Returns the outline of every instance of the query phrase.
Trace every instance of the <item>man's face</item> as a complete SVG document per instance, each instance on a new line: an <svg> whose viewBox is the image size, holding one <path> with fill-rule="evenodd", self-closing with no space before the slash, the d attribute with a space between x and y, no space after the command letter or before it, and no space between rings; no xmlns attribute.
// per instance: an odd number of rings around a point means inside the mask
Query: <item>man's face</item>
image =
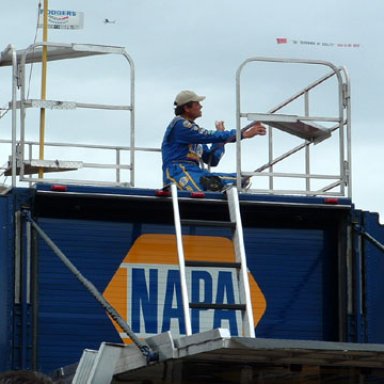
<svg viewBox="0 0 384 384"><path fill-rule="evenodd" d="M186 106L184 109L185 114L184 114L186 118L187 118L190 120L194 120L197 118L202 116L202 105L198 102L193 102L191 106L190 107Z"/></svg>

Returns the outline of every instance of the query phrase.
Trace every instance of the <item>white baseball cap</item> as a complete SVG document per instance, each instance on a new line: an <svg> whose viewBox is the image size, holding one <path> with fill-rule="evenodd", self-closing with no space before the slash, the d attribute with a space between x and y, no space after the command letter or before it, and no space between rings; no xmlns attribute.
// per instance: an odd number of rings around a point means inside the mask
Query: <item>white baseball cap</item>
<svg viewBox="0 0 384 384"><path fill-rule="evenodd" d="M177 106L181 106L186 104L190 102L199 102L205 99L205 96L200 96L195 93L195 92L188 90L183 90L177 94L174 104Z"/></svg>

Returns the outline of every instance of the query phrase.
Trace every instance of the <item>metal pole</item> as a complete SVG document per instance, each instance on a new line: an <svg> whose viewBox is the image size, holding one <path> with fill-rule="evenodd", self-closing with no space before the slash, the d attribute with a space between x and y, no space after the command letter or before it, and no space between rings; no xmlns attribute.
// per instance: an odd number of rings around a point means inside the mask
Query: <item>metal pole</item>
<svg viewBox="0 0 384 384"><path fill-rule="evenodd" d="M41 100L46 100L46 87L47 65L47 46L46 44L48 40L48 0L44 0L43 28L43 38L42 61L42 68L41 91ZM40 161L44 159L44 151L45 129L46 109L41 107L40 112L40 138L39 157ZM39 168L39 178L44 178L44 173L43 168Z"/></svg>
<svg viewBox="0 0 384 384"><path fill-rule="evenodd" d="M361 226L357 225L355 225L354 228L357 232L366 238L381 251L384 252L384 245L377 240L367 232L363 230Z"/></svg>

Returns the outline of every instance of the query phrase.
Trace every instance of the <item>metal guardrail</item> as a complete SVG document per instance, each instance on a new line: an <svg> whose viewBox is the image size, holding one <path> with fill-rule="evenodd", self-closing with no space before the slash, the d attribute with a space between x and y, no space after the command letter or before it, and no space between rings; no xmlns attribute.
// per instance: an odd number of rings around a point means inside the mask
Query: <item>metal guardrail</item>
<svg viewBox="0 0 384 384"><path fill-rule="evenodd" d="M236 71L236 110L237 126L236 159L237 184L238 190L242 191L241 181L244 177L267 180L268 188L247 189L252 193L351 196L351 133L350 88L348 75L345 69L323 61L255 57L245 60ZM12 186L16 186L16 175L19 182L26 182L30 184L37 182L65 182L78 184L135 186L135 155L139 151L160 153L160 148L141 148L135 146L135 99L134 66L132 60L123 48L97 45L48 43L48 61L112 54L122 55L128 62L130 69L129 103L111 105L62 100L47 100L27 99L26 94L26 64L41 61L43 43L37 43L24 50L17 51L10 45L0 55L0 66L12 66L12 100L9 104L9 109L12 113L12 138L8 140L0 140L0 144L10 144L11 155L7 164L2 168L3 174L12 176ZM128 130L129 145L102 145L56 142L45 142L45 147L65 149L92 151L98 160L108 153L113 153L114 161L104 162L78 159L68 160L45 160L33 158L40 143L26 139L26 112L31 108L44 108L64 110L73 109L100 109L116 111L125 111L131 115ZM269 62L283 64L301 64L321 66L331 70L299 91L267 111L246 111L242 105L242 74L244 67L253 64ZM245 170L242 160L242 143L240 139L243 120L252 121L262 121L268 128L268 150L267 161L263 160L261 165ZM314 116L309 114L312 91L335 77L337 81L337 89L338 111L336 115ZM330 137L334 137L338 131L338 148L336 149L338 161L331 173L312 172L311 146L315 145L319 146ZM72 179L57 177L57 172L71 170L75 168L111 170L114 174L106 180L85 180L80 176ZM298 137L302 141L283 153L275 153L275 128ZM285 160L300 152L304 152L304 172L292 170L288 172L279 170L277 166ZM290 106L299 99L303 99L303 110L293 115L285 113L285 108ZM50 175L43 178L35 175L35 171L42 168ZM294 188L283 188L278 186L277 181L288 180L287 186L294 184ZM295 180L304 181L305 188L296 188ZM20 114L19 125L17 121L17 110Z"/></svg>
<svg viewBox="0 0 384 384"><path fill-rule="evenodd" d="M351 197L351 124L350 85L348 75L345 68L337 67L331 63L323 61L292 59L283 59L260 57L246 59L239 67L236 74L236 97L237 131L236 157L237 183L240 187L242 177L263 177L268 178L268 188L251 189L250 192L258 192L278 194L328 195L337 196L346 196ZM330 71L295 94L266 112L255 112L245 111L241 104L242 96L241 80L244 67L257 63L301 64L322 66L331 69ZM240 138L243 119L264 122L268 127L268 161L252 171L245 171L242 162L242 144ZM311 146L317 144L331 136L336 130L339 134L339 144L337 149L338 155L338 171L320 174L311 172ZM334 116L309 116L311 92L328 80L336 76L337 82L338 114ZM273 128L277 128L303 138L302 142L283 153L276 155L274 151L274 139ZM275 172L275 165L301 151L305 151L304 164L305 172ZM305 189L275 189L275 180L280 178L297 179L303 179L305 183ZM289 107L301 97L303 101L303 112L294 115L279 114L285 107ZM322 187L313 188L311 182L315 180L324 180ZM323 134L320 140L314 136L315 131L320 130L330 135ZM332 124L331 128L321 128L324 123ZM258 88L258 93L263 92Z"/></svg>
<svg viewBox="0 0 384 384"><path fill-rule="evenodd" d="M44 169L44 172L63 171L68 170L68 160L60 160L32 159L33 148L42 144L26 140L26 113L28 108L73 109L78 108L126 111L130 114L128 133L130 141L128 146L113 146L70 143L44 143L44 146L88 149L108 151L115 151L115 164L108 164L97 162L77 162L77 167L81 164L80 168L96 168L113 169L115 173L115 180L106 184L117 184L133 186L135 177L135 120L134 65L132 60L123 47L84 44L36 43L24 50L16 51L12 46L8 46L0 55L0 66L11 66L13 71L12 76L12 100L9 105L12 112L12 131L11 148L12 152L7 170L3 168L4 175L12 175L12 186L16 186L16 176L20 176L18 181L32 183L42 181L58 181L49 177L42 178L34 176L36 169ZM48 49L48 61L68 59L101 55L119 55L126 59L129 66L129 103L120 105L100 104L60 100L29 100L26 96L26 64L42 62L42 50L45 45ZM123 163L120 156L123 151L129 152L129 162ZM121 170L128 170L129 179L122 183ZM16 116L18 110L20 114L20 121L18 126ZM84 180L66 180L84 184ZM6 143L7 139L1 142ZM103 183L98 180L98 184Z"/></svg>

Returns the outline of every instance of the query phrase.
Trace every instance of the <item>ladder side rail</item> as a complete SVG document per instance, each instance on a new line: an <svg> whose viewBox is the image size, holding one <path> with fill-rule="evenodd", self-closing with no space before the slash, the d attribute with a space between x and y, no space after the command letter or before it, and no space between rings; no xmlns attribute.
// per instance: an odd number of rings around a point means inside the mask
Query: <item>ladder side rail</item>
<svg viewBox="0 0 384 384"><path fill-rule="evenodd" d="M230 220L236 223L236 229L234 233L235 252L237 261L241 263L239 282L239 292L243 297L244 302L246 306L246 310L243 313L243 331L245 336L250 337L255 337L255 330L252 306L250 288L244 242L243 231L240 210L239 200L237 188L233 187L227 191Z"/></svg>
<svg viewBox="0 0 384 384"><path fill-rule="evenodd" d="M183 306L184 319L185 325L185 332L187 336L192 335L191 318L189 308L189 296L187 287L186 276L186 272L184 250L183 246L181 225L179 208L178 199L177 189L176 185L172 182L171 188L174 217L175 230L176 234L177 250L179 264L180 278L181 289Z"/></svg>

